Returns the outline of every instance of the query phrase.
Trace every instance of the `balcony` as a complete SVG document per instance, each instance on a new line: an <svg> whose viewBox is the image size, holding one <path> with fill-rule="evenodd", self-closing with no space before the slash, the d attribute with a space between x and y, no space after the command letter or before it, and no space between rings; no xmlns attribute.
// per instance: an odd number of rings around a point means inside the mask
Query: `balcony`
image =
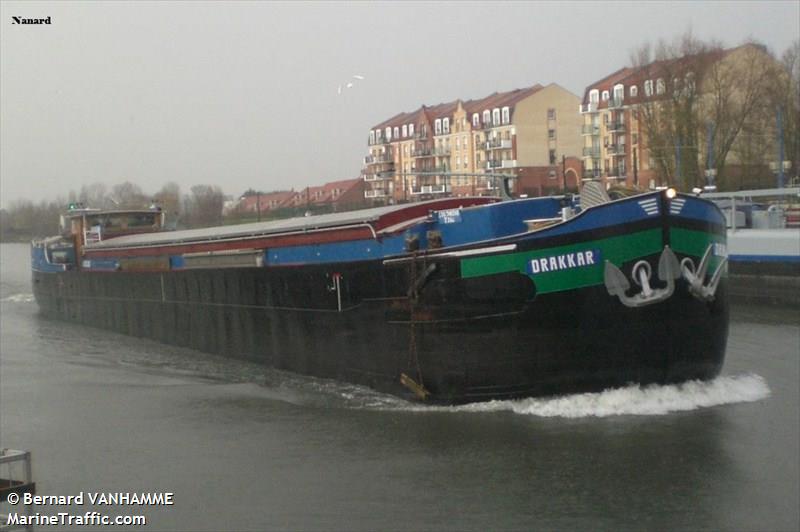
<svg viewBox="0 0 800 532"><path fill-rule="evenodd" d="M582 126L582 134L585 135L599 135L600 131L600 129L599 125L591 124L586 124Z"/></svg>
<svg viewBox="0 0 800 532"><path fill-rule="evenodd" d="M598 179L600 178L602 174L601 170L598 168L596 169L588 169L584 170L583 177L583 179Z"/></svg>
<svg viewBox="0 0 800 532"><path fill-rule="evenodd" d="M625 156L625 144L610 144L605 146L607 153L612 156Z"/></svg>
<svg viewBox="0 0 800 532"><path fill-rule="evenodd" d="M598 110L598 103L596 102L590 102L587 104L581 104L580 107L580 113L596 113Z"/></svg>
<svg viewBox="0 0 800 532"><path fill-rule="evenodd" d="M451 151L450 147L440 147L435 149L435 155L440 156L449 156L451 152Z"/></svg>
<svg viewBox="0 0 800 532"><path fill-rule="evenodd" d="M606 124L606 127L609 132L624 132L625 130L625 126L623 122L619 121L617 122L610 122Z"/></svg>
<svg viewBox="0 0 800 532"><path fill-rule="evenodd" d="M492 170L498 168L513 168L517 167L517 162L515 159L511 159L501 160L496 159L486 161L486 170Z"/></svg>
<svg viewBox="0 0 800 532"><path fill-rule="evenodd" d="M621 98L612 98L607 101L609 109L613 109L622 107L623 103L623 99Z"/></svg>
<svg viewBox="0 0 800 532"><path fill-rule="evenodd" d="M363 177L364 177L364 181L371 182L377 182L391 180L393 179L394 172L388 171L390 172L385 172L365 173Z"/></svg>
<svg viewBox="0 0 800 532"><path fill-rule="evenodd" d="M434 194L446 194L451 192L451 187L447 184L434 184L432 185L423 185L416 187L411 187L409 192L413 195Z"/></svg>
<svg viewBox="0 0 800 532"><path fill-rule="evenodd" d="M393 155L389 154L382 154L377 156L365 156L364 161L365 165L370 165L390 163L394 163Z"/></svg>
<svg viewBox="0 0 800 532"><path fill-rule="evenodd" d="M586 158L586 157L597 158L600 156L600 148L598 147L584 147L583 150L583 157Z"/></svg>
<svg viewBox="0 0 800 532"><path fill-rule="evenodd" d="M428 157L435 156L435 150L431 148L425 147L427 148L419 149L415 150L411 157L417 158Z"/></svg>
<svg viewBox="0 0 800 532"><path fill-rule="evenodd" d="M389 196L388 191L380 189L376 189L372 190L364 190L364 198L383 198Z"/></svg>
<svg viewBox="0 0 800 532"><path fill-rule="evenodd" d="M512 148L512 141L509 139L495 139L485 142L485 150L502 149L508 149Z"/></svg>

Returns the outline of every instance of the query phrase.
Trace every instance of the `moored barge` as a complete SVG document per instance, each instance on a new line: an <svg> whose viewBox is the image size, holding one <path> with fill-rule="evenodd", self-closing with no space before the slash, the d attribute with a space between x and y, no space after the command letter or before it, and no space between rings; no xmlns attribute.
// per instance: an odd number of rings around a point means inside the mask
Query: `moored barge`
<svg viewBox="0 0 800 532"><path fill-rule="evenodd" d="M370 386L383 391L443 404L596 390L632 383L668 383L716 377L723 363L728 329L725 219L712 202L668 190L610 199L602 188L588 186L579 198L555 197L498 201L495 197L451 198L261 223L181 231L161 231L163 217L158 210L118 211L74 209L62 217L62 235L32 243L33 288L36 299L44 315L214 353L255 360L279 369Z"/></svg>

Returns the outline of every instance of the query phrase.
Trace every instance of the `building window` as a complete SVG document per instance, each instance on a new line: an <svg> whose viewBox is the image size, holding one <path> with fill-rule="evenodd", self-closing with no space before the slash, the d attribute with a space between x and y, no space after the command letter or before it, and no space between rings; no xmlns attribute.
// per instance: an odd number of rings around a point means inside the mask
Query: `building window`
<svg viewBox="0 0 800 532"><path fill-rule="evenodd" d="M402 135L404 138L408 137L408 126L404 124L402 127Z"/></svg>
<svg viewBox="0 0 800 532"><path fill-rule="evenodd" d="M550 149L549 152L549 164L551 165L555 165L556 163L556 150L554 149Z"/></svg>
<svg viewBox="0 0 800 532"><path fill-rule="evenodd" d="M395 126L393 130L393 138L395 138L396 139L400 137L399 132L399 127Z"/></svg>
<svg viewBox="0 0 800 532"><path fill-rule="evenodd" d="M630 97L637 97L638 95L638 88L636 85L632 85L629 89L629 93Z"/></svg>
<svg viewBox="0 0 800 532"><path fill-rule="evenodd" d="M638 135L637 133L633 133L631 134L632 138L632 144L636 145L638 142Z"/></svg>
<svg viewBox="0 0 800 532"><path fill-rule="evenodd" d="M500 110L499 108L495 108L492 112L492 124L494 125L498 125L501 123L500 120Z"/></svg>
<svg viewBox="0 0 800 532"><path fill-rule="evenodd" d="M372 130L369 135L369 144L374 144L375 142L375 132L376 131Z"/></svg>
<svg viewBox="0 0 800 532"><path fill-rule="evenodd" d="M449 118L444 118L443 121L443 132L445 133L449 133L450 131L449 122Z"/></svg>
<svg viewBox="0 0 800 532"><path fill-rule="evenodd" d="M510 120L510 111L508 107L504 107L502 110L502 121L504 124L508 124Z"/></svg>
<svg viewBox="0 0 800 532"><path fill-rule="evenodd" d="M660 95L664 93L666 89L665 84L663 78L658 78L656 85L656 93Z"/></svg>
<svg viewBox="0 0 800 532"><path fill-rule="evenodd" d="M550 120L555 120L556 118L556 110L553 108L549 108L547 112L547 119Z"/></svg>
<svg viewBox="0 0 800 532"><path fill-rule="evenodd" d="M596 89L592 89L589 94L589 98L590 102L595 103L599 102L599 91Z"/></svg>
<svg viewBox="0 0 800 532"><path fill-rule="evenodd" d="M653 92L653 81L651 80L646 80L644 84L645 95L648 97L652 96Z"/></svg>
<svg viewBox="0 0 800 532"><path fill-rule="evenodd" d="M472 116L472 126L476 128L479 127L480 122L480 118L478 114L476 113L475 112Z"/></svg>
<svg viewBox="0 0 800 532"><path fill-rule="evenodd" d="M601 98L604 102L608 100L609 98L609 92L608 90L604 90L602 93L602 97Z"/></svg>
<svg viewBox="0 0 800 532"><path fill-rule="evenodd" d="M385 137L387 141L390 141L392 136L392 131L390 127L386 127L385 130Z"/></svg>
<svg viewBox="0 0 800 532"><path fill-rule="evenodd" d="M441 134L441 121L440 119L436 119L434 123L434 134L436 135Z"/></svg>
<svg viewBox="0 0 800 532"><path fill-rule="evenodd" d="M620 102L624 99L624 85L620 84L618 84L614 86L613 91L613 96L615 101Z"/></svg>
<svg viewBox="0 0 800 532"><path fill-rule="evenodd" d="M490 112L489 110L485 110L483 113L483 124L486 125L490 124L491 122L490 116Z"/></svg>
<svg viewBox="0 0 800 532"><path fill-rule="evenodd" d="M548 137L550 140L554 140L556 137L556 133L555 129L549 129L548 132Z"/></svg>
<svg viewBox="0 0 800 532"><path fill-rule="evenodd" d="M410 124L409 127L409 136L413 136L414 134L414 124Z"/></svg>

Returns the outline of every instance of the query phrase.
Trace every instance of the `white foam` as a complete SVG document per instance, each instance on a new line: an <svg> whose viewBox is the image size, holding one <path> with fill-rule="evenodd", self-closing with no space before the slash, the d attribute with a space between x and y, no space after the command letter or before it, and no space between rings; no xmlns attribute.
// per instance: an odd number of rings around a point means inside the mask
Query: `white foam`
<svg viewBox="0 0 800 532"><path fill-rule="evenodd" d="M19 294L15 294L6 297L1 300L5 301L17 303L29 303L34 301L34 295L31 293L23 293Z"/></svg>
<svg viewBox="0 0 800 532"><path fill-rule="evenodd" d="M567 418L600 417L627 415L664 415L672 412L687 411L727 404L758 401L769 396L771 392L764 379L755 373L735 376L722 376L710 381L694 381L673 385L656 385L642 386L636 385L594 393L589 393L549 398L534 398L476 403L450 407L410 406L413 411L444 411L477 412L510 411L517 414L544 417L560 417Z"/></svg>

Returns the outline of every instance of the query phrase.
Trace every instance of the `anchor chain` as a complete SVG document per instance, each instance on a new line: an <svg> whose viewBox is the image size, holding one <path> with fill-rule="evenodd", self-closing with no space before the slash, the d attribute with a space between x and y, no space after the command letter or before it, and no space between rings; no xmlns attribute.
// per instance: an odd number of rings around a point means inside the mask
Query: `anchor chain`
<svg viewBox="0 0 800 532"><path fill-rule="evenodd" d="M400 382L421 399L425 399L430 393L424 388L422 372L418 354L415 313L418 296L419 285L423 284L429 273L425 273L422 279L417 279L417 253L413 252L409 271L410 283L408 292L409 310L409 355L407 363L407 367L416 370L416 381L404 373L400 374ZM425 272L429 272L426 267Z"/></svg>

